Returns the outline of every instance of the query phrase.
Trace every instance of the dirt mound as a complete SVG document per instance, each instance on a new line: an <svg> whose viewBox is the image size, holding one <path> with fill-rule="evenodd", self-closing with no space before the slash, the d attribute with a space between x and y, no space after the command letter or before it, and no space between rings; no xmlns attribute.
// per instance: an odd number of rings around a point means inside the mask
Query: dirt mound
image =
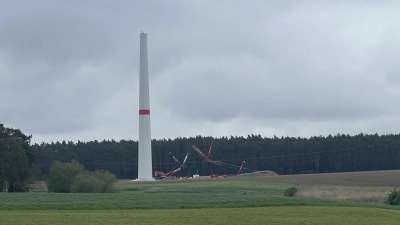
<svg viewBox="0 0 400 225"><path fill-rule="evenodd" d="M259 177L263 176L261 177L268 176L278 176L280 175L272 171L266 170L264 171L260 171L249 173L244 173L236 176L241 177Z"/></svg>

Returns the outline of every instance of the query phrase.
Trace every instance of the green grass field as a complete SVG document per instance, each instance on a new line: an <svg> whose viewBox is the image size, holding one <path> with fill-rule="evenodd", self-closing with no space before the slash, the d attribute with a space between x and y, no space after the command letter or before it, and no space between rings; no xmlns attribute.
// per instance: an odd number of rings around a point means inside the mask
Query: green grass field
<svg viewBox="0 0 400 225"><path fill-rule="evenodd" d="M150 184L133 184L118 185L119 193L92 194L32 192L28 193L0 193L0 224L378 224L398 224L400 219L400 211L398 207L381 204L360 203L309 198L289 197L283 197L283 191L293 185L262 182L236 181L210 182L172 183L157 182Z"/></svg>
<svg viewBox="0 0 400 225"><path fill-rule="evenodd" d="M200 224L262 224L322 224L331 225L344 224L349 225L362 224L364 225L369 224L373 225L380 224L390 225L399 223L400 215L400 210L391 210L367 208L355 207L338 207L314 206L316 207L303 206L291 207L269 207L247 208L233 208L207 209L139 210L49 210L45 211L41 210L36 211L30 210L27 211L23 210L0 211L0 224L40 224L44 225L65 224L87 225L91 224L95 225L110 224L161 224L168 225L191 224L195 225Z"/></svg>

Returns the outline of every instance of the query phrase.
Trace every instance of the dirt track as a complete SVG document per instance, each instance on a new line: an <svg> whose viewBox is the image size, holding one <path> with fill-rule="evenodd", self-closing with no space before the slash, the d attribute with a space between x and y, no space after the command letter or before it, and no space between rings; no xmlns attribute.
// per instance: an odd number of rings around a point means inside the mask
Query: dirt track
<svg viewBox="0 0 400 225"><path fill-rule="evenodd" d="M238 176L229 178L229 179L236 180L262 181L269 182L276 182L297 184L320 185L348 186L384 186L395 187L400 186L400 170L387 170L383 171L371 171L353 172L335 173L313 174L289 175L265 176L254 176L250 175L246 176Z"/></svg>

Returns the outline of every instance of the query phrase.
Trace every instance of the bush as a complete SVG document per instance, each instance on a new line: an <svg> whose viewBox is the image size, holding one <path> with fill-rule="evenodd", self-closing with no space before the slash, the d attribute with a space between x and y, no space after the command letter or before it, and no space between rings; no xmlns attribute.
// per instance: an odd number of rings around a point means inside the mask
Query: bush
<svg viewBox="0 0 400 225"><path fill-rule="evenodd" d="M90 172L85 172L78 174L71 188L71 192L80 193L92 193L99 192L99 187L100 185L99 180L92 176Z"/></svg>
<svg viewBox="0 0 400 225"><path fill-rule="evenodd" d="M115 181L116 182L117 178L112 174L107 171L99 170L100 171L92 172L87 172L87 171L82 173L77 176L73 185L71 188L71 192L88 193L98 193L113 192L115 191L114 186Z"/></svg>
<svg viewBox="0 0 400 225"><path fill-rule="evenodd" d="M114 184L117 179L115 175L110 173L107 171L100 170L93 172L86 171L82 165L75 161L73 161L70 163L62 163L56 160L52 165L50 169L50 173L47 180L48 190L50 192L55 192L68 193L72 192L89 193L95 193L114 192Z"/></svg>
<svg viewBox="0 0 400 225"><path fill-rule="evenodd" d="M400 191L396 190L396 188L392 191L391 192L388 197L388 204L393 205L400 205Z"/></svg>
<svg viewBox="0 0 400 225"><path fill-rule="evenodd" d="M297 193L298 189L295 187L289 187L291 188L287 188L284 192L284 196L288 197L292 197Z"/></svg>
<svg viewBox="0 0 400 225"><path fill-rule="evenodd" d="M67 193L71 192L71 188L74 183L75 179L77 175L84 171L84 167L76 161L72 161L71 163L62 163L58 161L54 161L51 167L50 168L50 173L46 181L47 181L48 189L49 192L54 192Z"/></svg>
<svg viewBox="0 0 400 225"><path fill-rule="evenodd" d="M115 190L114 185L117 180L117 177L113 174L112 174L107 171L101 170L99 170L93 173L94 177L95 177L100 180L100 191L101 193L110 192L114 192Z"/></svg>

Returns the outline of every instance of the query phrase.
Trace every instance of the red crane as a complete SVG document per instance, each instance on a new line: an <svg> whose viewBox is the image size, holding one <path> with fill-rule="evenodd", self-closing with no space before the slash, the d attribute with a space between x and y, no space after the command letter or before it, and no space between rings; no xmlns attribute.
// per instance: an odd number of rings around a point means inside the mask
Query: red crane
<svg viewBox="0 0 400 225"><path fill-rule="evenodd" d="M238 168L238 166L226 163L220 161L216 161L211 159L212 149L213 151L214 140L212 140L209 150L208 155L207 155L199 148L195 145L192 145L192 148L203 158L205 162L211 163L219 166L223 166L228 167L233 169ZM240 166L237 174L241 174L243 170L243 169L250 170L243 167L245 166L246 161L242 161L242 162L241 166Z"/></svg>
<svg viewBox="0 0 400 225"><path fill-rule="evenodd" d="M187 153L182 163L181 163L177 160L175 156L174 157L170 151L169 154L176 162L177 162L179 166L178 168L171 171L167 173L165 173L161 171L155 171L155 178L158 179L164 179L170 177L174 175L178 172L186 168L185 164L189 153Z"/></svg>
<svg viewBox="0 0 400 225"><path fill-rule="evenodd" d="M207 162L217 165L221 165L222 163L223 162L215 161L210 159L211 155L214 142L215 141L212 141L208 154L207 156L200 148L199 148L195 145L193 143L192 148L205 160L203 161Z"/></svg>
<svg viewBox="0 0 400 225"><path fill-rule="evenodd" d="M247 161L242 161L242 163L237 174L237 175L241 174L244 167L244 165L246 162Z"/></svg>

